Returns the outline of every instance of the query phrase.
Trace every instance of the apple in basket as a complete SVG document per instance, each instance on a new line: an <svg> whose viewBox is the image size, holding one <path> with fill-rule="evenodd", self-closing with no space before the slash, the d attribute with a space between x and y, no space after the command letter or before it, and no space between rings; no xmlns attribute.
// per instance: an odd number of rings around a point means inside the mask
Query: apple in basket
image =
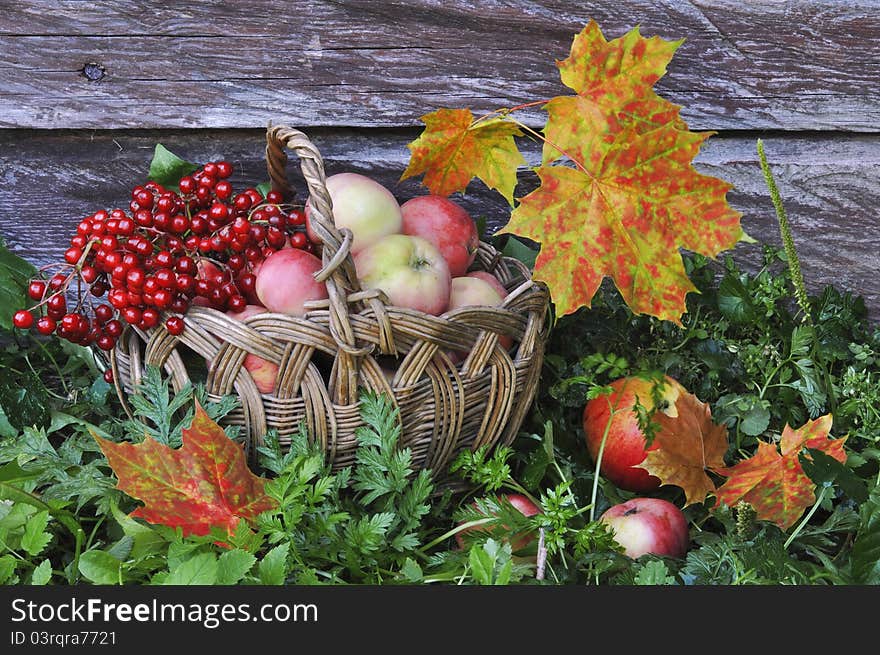
<svg viewBox="0 0 880 655"><path fill-rule="evenodd" d="M496 287L481 277L469 275L453 278L451 285L450 298L447 311L469 306L498 306L502 304L507 291L501 294ZM509 349L512 344L512 337L505 335L500 335L498 340L503 349ZM457 353L453 358L454 362L468 353ZM503 291L503 285L497 284Z"/></svg>
<svg viewBox="0 0 880 655"><path fill-rule="evenodd" d="M431 194L412 198L400 205L403 219L401 233L422 237L433 243L441 253L449 266L450 272L453 277L463 276L474 261L479 243L479 237L475 222L464 208L448 198Z"/></svg>
<svg viewBox="0 0 880 655"><path fill-rule="evenodd" d="M333 222L337 228L347 228L352 231L353 239L350 252L354 253L376 242L383 237L400 232L402 223L401 208L396 198L387 188L367 176L350 172L344 172L326 177L326 187L332 202ZM320 239L315 232L311 223L311 200L305 208L307 233L312 242L320 244Z"/></svg>
<svg viewBox="0 0 880 655"><path fill-rule="evenodd" d="M275 388L278 371L277 365L259 356L250 353L245 356L243 366L250 374L259 391L264 394L271 394ZM241 312L225 312L229 317L242 321L251 316L267 312L264 306L248 304Z"/></svg>
<svg viewBox="0 0 880 655"><path fill-rule="evenodd" d="M269 311L301 316L305 314L304 302L329 298L325 283L314 280L314 276L322 267L322 262L318 257L306 251L294 248L286 248L272 253L262 263L256 276L255 291L260 303Z"/></svg>
<svg viewBox="0 0 880 655"><path fill-rule="evenodd" d="M509 292L499 280L492 274L486 271L471 271L464 276L467 277L471 277L483 280L491 285L498 293L502 298L506 298Z"/></svg>
<svg viewBox="0 0 880 655"><path fill-rule="evenodd" d="M414 309L428 314L439 315L445 311L449 301L451 278L448 265L437 248L428 241L420 237L398 234L392 234L355 253L353 257L357 275L364 289L379 289L387 295L390 305Z"/></svg>

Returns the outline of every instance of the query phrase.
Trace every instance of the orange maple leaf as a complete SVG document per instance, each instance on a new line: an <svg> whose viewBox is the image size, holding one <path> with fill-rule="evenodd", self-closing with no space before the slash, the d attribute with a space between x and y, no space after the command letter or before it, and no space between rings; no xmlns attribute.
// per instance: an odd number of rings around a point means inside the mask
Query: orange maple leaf
<svg viewBox="0 0 880 655"><path fill-rule="evenodd" d="M208 535L214 527L225 528L231 535L241 520L253 520L261 513L275 507L275 501L266 495L264 488L266 480L253 474L248 467L242 447L228 437L220 426L212 420L196 400L196 412L190 427L182 431L183 443L177 450L148 437L139 444L111 442L92 433L119 480L117 488L146 504L130 513L151 523L182 528L184 535Z"/></svg>
<svg viewBox="0 0 880 655"><path fill-rule="evenodd" d="M434 194L446 196L458 191L464 191L474 177L481 179L489 188L497 190L513 205L513 194L517 181L516 173L519 166L526 163L514 140L514 136L522 135L517 125L499 118L492 118L476 121L469 109L440 109L420 117L426 126L422 134L407 146L411 152L410 161L400 180L424 173L423 184Z"/></svg>
<svg viewBox="0 0 880 655"><path fill-rule="evenodd" d="M830 414L808 422L796 431L786 424L781 437L778 450L775 444L760 442L754 456L729 467L714 468L715 472L729 479L716 490L716 508L723 503L731 507L741 500L747 502L756 510L756 518L773 522L783 529L787 529L793 525L808 507L815 503L815 485L803 471L798 458L804 448L821 450L841 462L845 461L844 443L847 437L834 440L828 437L833 422Z"/></svg>
<svg viewBox="0 0 880 655"><path fill-rule="evenodd" d="M724 466L724 456L728 448L727 427L713 422L709 405L700 401L693 393L680 394L675 403L675 413L671 415L658 411L651 419L657 426L652 448L647 451L646 457L638 466L659 479L661 483L679 486L684 490L686 498L685 506L703 501L710 493L715 491L715 483L707 474L708 470Z"/></svg>
<svg viewBox="0 0 880 655"><path fill-rule="evenodd" d="M740 214L727 204L726 195L733 185L700 173L691 164L711 132L691 133L678 114L678 107L658 96L653 88L680 43L641 37L636 29L608 43L593 21L574 40L570 57L559 64L563 81L578 94L549 100L543 165L537 168L540 186L521 200L502 232L519 234L542 244L534 269L534 277L547 283L559 314L568 314L590 304L603 279L611 276L631 310L681 324L686 294L696 289L684 271L680 250L684 248L713 258L745 236L740 226ZM548 164L564 154L575 167Z"/></svg>

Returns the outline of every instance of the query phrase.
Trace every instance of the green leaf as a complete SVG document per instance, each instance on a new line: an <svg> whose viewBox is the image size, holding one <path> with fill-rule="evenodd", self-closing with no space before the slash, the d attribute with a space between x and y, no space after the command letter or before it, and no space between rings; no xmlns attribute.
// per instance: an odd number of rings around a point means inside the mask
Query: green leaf
<svg viewBox="0 0 880 655"><path fill-rule="evenodd" d="M511 545L490 538L484 543L474 543L469 552L469 561L473 574L474 581L479 584L486 585L505 585L509 583L513 569Z"/></svg>
<svg viewBox="0 0 880 655"><path fill-rule="evenodd" d="M26 427L39 427L44 428L50 425L51 419L47 394L44 386L38 377L31 372L27 371L14 376L4 376L5 379L0 379L0 404L7 419L12 425L20 430Z"/></svg>
<svg viewBox="0 0 880 655"><path fill-rule="evenodd" d="M256 561L255 555L241 549L233 549L222 554L218 560L218 568L217 585L236 585L250 570Z"/></svg>
<svg viewBox="0 0 880 655"><path fill-rule="evenodd" d="M46 546L51 541L52 535L46 529L49 519L49 512L45 510L36 513L31 517L25 525L24 532L21 541L21 546L26 552L32 556L38 555Z"/></svg>
<svg viewBox="0 0 880 655"><path fill-rule="evenodd" d="M4 239L0 238L0 309L0 328L7 330L12 330L12 316L16 310L28 308L32 303L27 294L27 287L31 279L37 275L37 271L30 263L8 250Z"/></svg>
<svg viewBox="0 0 880 655"><path fill-rule="evenodd" d="M408 557L405 561L401 569L401 571L408 582L415 583L422 581L424 576L422 569L416 561Z"/></svg>
<svg viewBox="0 0 880 655"><path fill-rule="evenodd" d="M848 497L858 503L863 503L868 500L869 493L864 481L847 466L820 450L813 448L804 448L809 454L808 458L801 452L799 459L801 466L808 477L818 485L836 483Z"/></svg>
<svg viewBox="0 0 880 655"><path fill-rule="evenodd" d="M111 514L122 529L125 536L131 537L133 541L130 557L136 561L153 554L161 552L166 547L166 540L152 528L137 521L120 510L115 499L110 502Z"/></svg>
<svg viewBox="0 0 880 655"><path fill-rule="evenodd" d="M502 253L505 256L513 258L518 260L527 266L530 270L534 268L535 262L538 255L538 249L529 246L511 234L506 240Z"/></svg>
<svg viewBox="0 0 880 655"><path fill-rule="evenodd" d="M16 568L16 560L14 556L10 554L0 556L0 585L7 584L14 573Z"/></svg>
<svg viewBox="0 0 880 655"><path fill-rule="evenodd" d="M95 584L108 585L120 584L121 580L121 574L122 562L105 551L99 550L90 550L82 554L80 558L78 567L79 571L86 579Z"/></svg>
<svg viewBox="0 0 880 655"><path fill-rule="evenodd" d="M0 438L13 438L17 436L20 431L10 423L4 412L2 405L0 405Z"/></svg>
<svg viewBox="0 0 880 655"><path fill-rule="evenodd" d="M197 165L182 159L170 151L161 144L156 144L154 154L149 170L149 179L168 188L176 188L181 178L192 173L198 169Z"/></svg>
<svg viewBox="0 0 880 655"><path fill-rule="evenodd" d="M40 476L40 472L32 472L23 470L17 461L12 461L0 467L0 482L7 483L17 483L22 482L36 478Z"/></svg>
<svg viewBox="0 0 880 655"><path fill-rule="evenodd" d="M860 526L853 544L851 554L851 570L853 582L857 584L875 585L880 584L880 487L873 490L868 501L863 504L860 509Z"/></svg>
<svg viewBox="0 0 880 655"><path fill-rule="evenodd" d="M46 585L50 581L52 574L52 567L49 560L45 559L33 570L30 583L31 585L40 586Z"/></svg>
<svg viewBox="0 0 880 655"><path fill-rule="evenodd" d="M284 585L287 575L287 559L290 543L286 542L271 549L263 558L259 564L259 577L261 584L268 585Z"/></svg>
<svg viewBox="0 0 880 655"><path fill-rule="evenodd" d="M660 560L648 560L640 569L636 575L635 580L635 585L672 585L676 584L675 578L669 575L669 571L665 563Z"/></svg>
<svg viewBox="0 0 880 655"><path fill-rule="evenodd" d="M163 582L164 585L213 585L217 583L219 567L216 556L209 552L203 552L194 555L173 568Z"/></svg>
<svg viewBox="0 0 880 655"><path fill-rule="evenodd" d="M734 323L749 323L755 319L756 313L749 289L735 276L728 274L723 279L718 288L718 306L720 313Z"/></svg>
<svg viewBox="0 0 880 655"><path fill-rule="evenodd" d="M266 181L259 184L255 187L258 192L265 198L272 189L271 181Z"/></svg>
<svg viewBox="0 0 880 655"><path fill-rule="evenodd" d="M714 414L716 421L720 422L730 418L735 418L739 420L739 428L745 435L756 436L763 434L768 428L771 417L769 401L752 394L747 395L727 394L716 400Z"/></svg>

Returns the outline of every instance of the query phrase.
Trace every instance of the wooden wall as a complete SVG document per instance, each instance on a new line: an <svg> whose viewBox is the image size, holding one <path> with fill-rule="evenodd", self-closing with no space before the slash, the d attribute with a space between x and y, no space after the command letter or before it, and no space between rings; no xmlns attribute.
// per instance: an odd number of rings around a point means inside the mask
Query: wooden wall
<svg viewBox="0 0 880 655"><path fill-rule="evenodd" d="M743 229L760 240L779 243L774 213L757 162L755 141L762 137L785 200L808 285L815 290L830 282L864 295L874 318L880 314L880 51L880 1L731 1L681 0L600 2L501 0L469 2L439 0L296 2L190 0L186 3L0 0L0 232L13 250L38 265L58 260L79 218L102 207L126 206L130 186L143 182L156 141L194 162L223 157L237 164L236 183L243 185L266 180L262 151L266 124L286 123L308 133L325 156L328 173L353 170L377 176L403 200L422 192L417 181L397 182L408 160L407 144L420 133L420 116L439 107L469 107L478 113L564 93L554 62L567 56L572 36L594 18L610 40L638 25L643 35L685 40L657 90L678 105L692 129L715 131L698 158L699 168L734 183L730 203L743 213ZM510 211L501 197L474 181L462 202L500 227ZM759 259L759 246L742 244L733 253L750 267ZM537 109L524 120L539 126L544 117Z"/></svg>

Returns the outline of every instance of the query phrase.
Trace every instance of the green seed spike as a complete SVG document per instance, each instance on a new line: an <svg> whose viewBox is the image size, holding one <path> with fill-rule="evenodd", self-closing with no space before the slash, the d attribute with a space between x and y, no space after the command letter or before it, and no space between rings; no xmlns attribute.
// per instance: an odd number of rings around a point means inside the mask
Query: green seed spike
<svg viewBox="0 0 880 655"><path fill-rule="evenodd" d="M784 250L787 258L797 302L803 312L802 321L813 326L805 284L790 228L787 215L765 154L762 139L757 139L757 149L763 174L775 208Z"/></svg>

